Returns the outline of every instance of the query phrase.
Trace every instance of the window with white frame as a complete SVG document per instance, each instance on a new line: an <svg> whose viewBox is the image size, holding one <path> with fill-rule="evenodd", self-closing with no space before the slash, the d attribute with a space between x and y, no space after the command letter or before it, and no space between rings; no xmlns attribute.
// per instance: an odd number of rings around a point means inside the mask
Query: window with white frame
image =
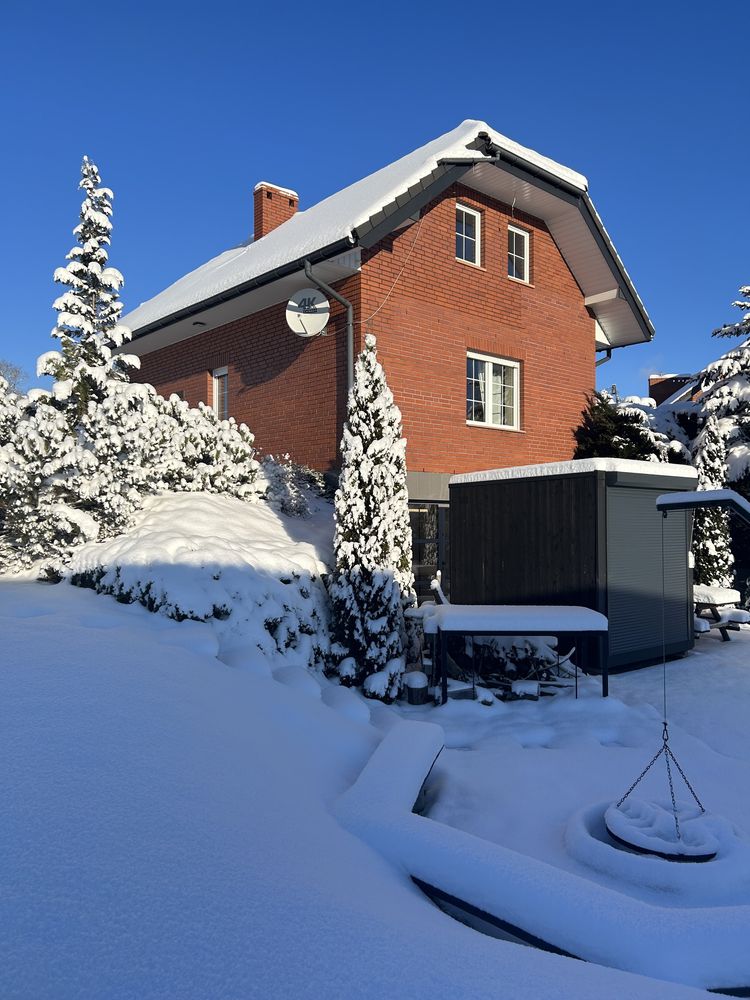
<svg viewBox="0 0 750 1000"><path fill-rule="evenodd" d="M519 382L520 366L517 362L474 353L467 353L466 376L466 418L468 423L472 424L519 429Z"/></svg>
<svg viewBox="0 0 750 1000"><path fill-rule="evenodd" d="M228 403L228 370L226 366L212 370L212 390L213 409L219 419L222 420L228 419L229 414Z"/></svg>
<svg viewBox="0 0 750 1000"><path fill-rule="evenodd" d="M508 226L508 276L517 280L528 283L530 274L529 255L530 240L528 232L514 226Z"/></svg>
<svg viewBox="0 0 750 1000"><path fill-rule="evenodd" d="M456 204L456 259L475 265L480 265L481 221L480 213L463 205Z"/></svg>

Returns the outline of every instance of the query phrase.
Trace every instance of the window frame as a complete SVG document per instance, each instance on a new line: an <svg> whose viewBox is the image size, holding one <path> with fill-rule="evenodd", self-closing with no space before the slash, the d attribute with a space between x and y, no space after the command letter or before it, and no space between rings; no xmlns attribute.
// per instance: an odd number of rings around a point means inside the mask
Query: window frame
<svg viewBox="0 0 750 1000"><path fill-rule="evenodd" d="M511 253L510 248L507 249L506 270L508 279L517 282L529 285L531 272L531 235L530 231L513 224L508 224L508 234L513 233L524 238L524 277L521 278L511 274L509 269ZM517 258L517 254L512 255Z"/></svg>
<svg viewBox="0 0 750 1000"><path fill-rule="evenodd" d="M466 350L466 360L482 361L485 365L485 385L489 387L488 392L488 397L485 403L485 414L489 414L490 418L482 421L466 418L466 426L489 428L512 431L520 431L521 401L521 362L512 359L484 354L476 351ZM499 364L511 369L513 373L514 403L513 408L513 424L496 423L491 418L493 410L492 389L492 379L486 379L487 365ZM468 373L466 379L465 402L469 403L468 388Z"/></svg>
<svg viewBox="0 0 750 1000"><path fill-rule="evenodd" d="M222 366L212 370L211 374L212 380L212 408L214 412L219 420L227 420L229 417L229 375L227 366ZM225 378L224 387L224 414L220 413L218 408L219 394L219 381Z"/></svg>
<svg viewBox="0 0 750 1000"><path fill-rule="evenodd" d="M459 257L456 252L455 257L456 261L478 268L482 268L482 216L481 212L461 202L457 201L455 205L454 228L454 246L456 238L459 236L457 214L460 211L473 217L475 221L475 230L476 234L475 243L475 261L468 260L464 257ZM467 237L463 236L464 242Z"/></svg>

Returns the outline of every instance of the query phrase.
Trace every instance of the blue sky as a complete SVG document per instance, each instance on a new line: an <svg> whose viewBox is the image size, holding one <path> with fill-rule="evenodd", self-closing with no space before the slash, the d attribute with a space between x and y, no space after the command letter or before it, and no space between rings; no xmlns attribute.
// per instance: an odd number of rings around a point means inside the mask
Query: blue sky
<svg viewBox="0 0 750 1000"><path fill-rule="evenodd" d="M53 273L70 247L80 199L76 188L82 154L92 156L115 195L115 224L111 260L125 275L125 308L131 308L214 254L247 238L252 230L252 187L263 178L298 190L303 208L471 117L484 119L503 133L587 174L595 203L656 325L654 344L620 351L600 371L600 384L643 394L649 371L693 371L731 344L710 339L712 328L740 314L730 306L740 284L750 282L750 257L745 223L750 136L745 120L748 98L743 8L739 3L523 4L351 4L154 3L104 7L50 3L5 5L0 42L0 119L3 123L1 268L0 355L33 371L36 356L51 347Z"/></svg>

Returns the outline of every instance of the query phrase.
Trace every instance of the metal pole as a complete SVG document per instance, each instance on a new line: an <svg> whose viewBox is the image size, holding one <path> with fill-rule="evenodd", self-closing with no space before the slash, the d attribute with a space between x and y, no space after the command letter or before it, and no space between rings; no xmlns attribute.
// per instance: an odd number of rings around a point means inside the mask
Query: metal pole
<svg viewBox="0 0 750 1000"><path fill-rule="evenodd" d="M304 272L308 280L318 288L344 306L346 310L347 342L347 389L352 390L354 379L354 312L352 303L341 295L334 289L313 274L309 259L304 259Z"/></svg>

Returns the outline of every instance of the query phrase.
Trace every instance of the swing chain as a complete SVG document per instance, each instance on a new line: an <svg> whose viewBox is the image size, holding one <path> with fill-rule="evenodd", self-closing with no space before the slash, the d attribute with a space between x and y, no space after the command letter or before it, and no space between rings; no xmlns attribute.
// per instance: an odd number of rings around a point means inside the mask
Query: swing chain
<svg viewBox="0 0 750 1000"><path fill-rule="evenodd" d="M651 760L617 803L615 808L619 808L625 800L626 800L656 762L664 751L664 747L661 747Z"/></svg>

